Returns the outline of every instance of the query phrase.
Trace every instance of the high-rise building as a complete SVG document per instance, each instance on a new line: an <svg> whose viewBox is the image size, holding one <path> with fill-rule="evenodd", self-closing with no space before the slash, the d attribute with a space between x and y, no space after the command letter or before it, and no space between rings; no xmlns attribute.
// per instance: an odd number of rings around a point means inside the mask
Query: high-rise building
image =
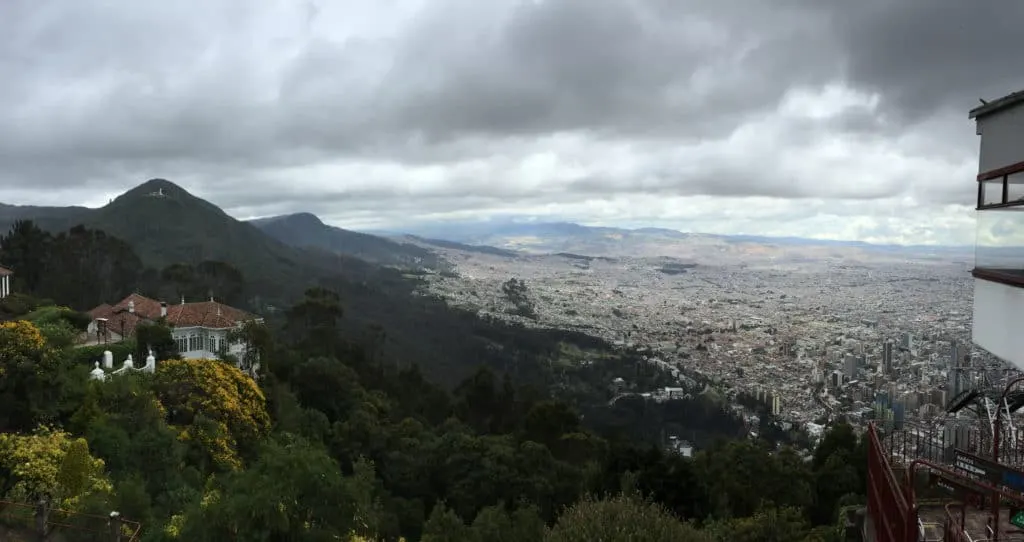
<svg viewBox="0 0 1024 542"><path fill-rule="evenodd" d="M883 343L882 358L882 364L883 373L887 375L892 375L893 369L893 343L891 340L887 340Z"/></svg>
<svg viewBox="0 0 1024 542"><path fill-rule="evenodd" d="M858 366L858 360L857 356L847 353L844 358L844 375L847 381L851 381L856 379Z"/></svg>
<svg viewBox="0 0 1024 542"><path fill-rule="evenodd" d="M949 364L951 368L954 368L964 366L965 362L965 350L964 346L954 339L951 343Z"/></svg>
<svg viewBox="0 0 1024 542"><path fill-rule="evenodd" d="M950 400L971 387L969 361L966 357L964 345L960 344L955 340L951 342L947 373L948 378L947 385Z"/></svg>
<svg viewBox="0 0 1024 542"><path fill-rule="evenodd" d="M902 429L906 414L906 405L901 399L897 399L892 402L891 407L894 425L894 428L898 430Z"/></svg>
<svg viewBox="0 0 1024 542"><path fill-rule="evenodd" d="M900 349L907 351L914 351L914 339L912 333L906 331L901 337Z"/></svg>

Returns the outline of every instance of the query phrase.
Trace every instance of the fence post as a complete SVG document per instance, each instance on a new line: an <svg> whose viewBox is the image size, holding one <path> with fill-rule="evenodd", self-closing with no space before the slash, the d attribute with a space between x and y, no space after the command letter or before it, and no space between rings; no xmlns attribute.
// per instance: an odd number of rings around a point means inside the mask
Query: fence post
<svg viewBox="0 0 1024 542"><path fill-rule="evenodd" d="M122 533L122 521L119 512L115 511L112 511L109 516L108 524L110 529L111 539L112 542L121 542Z"/></svg>
<svg viewBox="0 0 1024 542"><path fill-rule="evenodd" d="M47 496L41 496L36 504L35 511L35 530L40 540L45 540L48 533L48 524L49 502Z"/></svg>

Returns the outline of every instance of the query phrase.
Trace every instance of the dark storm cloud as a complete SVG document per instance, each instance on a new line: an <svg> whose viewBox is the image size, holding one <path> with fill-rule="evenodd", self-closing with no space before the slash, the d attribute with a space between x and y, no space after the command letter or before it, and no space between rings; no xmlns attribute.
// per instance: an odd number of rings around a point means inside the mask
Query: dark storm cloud
<svg viewBox="0 0 1024 542"><path fill-rule="evenodd" d="M879 92L889 109L909 122L927 118L944 108L966 116L967 110L979 104L978 98L994 99L1024 87L1024 58L1020 29L1024 16L1024 2L1001 0L798 0L797 3L826 17L844 56L848 80L858 87Z"/></svg>
<svg viewBox="0 0 1024 542"><path fill-rule="evenodd" d="M407 32L396 37L334 40L301 35L291 43L295 54L259 57L273 47L271 31L254 23L241 2L203 3L203 9L147 4L91 5L87 2L18 3L0 27L0 73L7 84L0 94L13 107L0 114L0 156L19 177L69 180L77 170L102 178L114 170L150 165L236 163L254 167L290 165L311 150L334 157L373 155L403 160L421 148L453 143L469 135L500 137L580 130L616 137L668 134L681 138L704 138L725 135L750 114L770 106L791 84L824 79L830 72L813 68L827 63L810 61L822 47L792 47L815 38L801 33L800 13L760 8L758 2L746 2L733 13L686 9L683 3L563 1L535 2L437 2L418 15ZM295 10L300 22L290 32L302 34L315 16L307 8ZM781 60L805 64L786 78L776 78Z"/></svg>
<svg viewBox="0 0 1024 542"><path fill-rule="evenodd" d="M122 189L154 176L168 177L227 206L254 207L287 199L295 204L382 205L398 197L489 206L498 198L531 203L644 192L671 195L750 195L876 199L908 193L923 201L957 202L961 191L940 178L909 179L905 184L843 178L857 157L828 155L826 141L894 150L942 164L972 160L977 146L965 113L981 97L994 98L1024 85L1024 56L1015 47L1024 3L992 0L798 0L710 2L671 0L443 0L424 2L418 12L397 1L330 3L228 0L178 3L7 0L0 25L0 188L84 185ZM591 142L590 156L577 140L571 160L587 166L614 145L632 147L634 167L566 174L558 186L496 175L550 146L553 154L563 153L561 134ZM736 137L745 127L778 117L779 104L796 89L818 90L832 82L879 95L880 108L855 107L824 118L780 119L760 137ZM356 162L394 165L392 179L378 172L375 186L366 186L357 170L337 169L308 180L310 167ZM409 190L425 167L451 168L452 173L428 192ZM460 170L467 162L487 162L492 166ZM673 158L673 147L697 149Z"/></svg>
<svg viewBox="0 0 1024 542"><path fill-rule="evenodd" d="M431 137L444 139L464 133L521 134L587 130L598 136L641 137L667 135L687 140L724 136L751 114L773 106L786 90L794 85L822 82L839 73L825 58L820 36L806 25L813 17L791 10L774 9L761 2L733 2L711 8L710 4L660 1L620 1L563 0L519 3L498 28L467 26L460 16L445 16L460 10L436 10L417 23L411 36L400 48L391 85L404 85L414 90L396 98L398 123L416 126ZM784 63L793 67L781 78Z"/></svg>

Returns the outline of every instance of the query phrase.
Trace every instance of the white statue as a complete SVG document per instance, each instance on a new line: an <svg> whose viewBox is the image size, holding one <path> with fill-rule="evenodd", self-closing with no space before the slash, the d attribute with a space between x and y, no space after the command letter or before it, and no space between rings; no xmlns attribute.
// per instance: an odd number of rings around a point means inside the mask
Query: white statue
<svg viewBox="0 0 1024 542"><path fill-rule="evenodd" d="M103 369L100 368L100 363L95 361L95 367L90 373L90 378L94 380L103 381L106 379L106 374Z"/></svg>
<svg viewBox="0 0 1024 542"><path fill-rule="evenodd" d="M148 348L148 354L146 358L146 362L142 370L149 373L155 373L156 363L156 359L151 348Z"/></svg>

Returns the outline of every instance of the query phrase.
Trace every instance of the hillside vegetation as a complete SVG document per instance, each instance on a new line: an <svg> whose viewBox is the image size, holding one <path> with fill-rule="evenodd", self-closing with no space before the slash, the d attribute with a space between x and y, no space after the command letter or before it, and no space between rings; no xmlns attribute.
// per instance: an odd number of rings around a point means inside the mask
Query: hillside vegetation
<svg viewBox="0 0 1024 542"><path fill-rule="evenodd" d="M74 347L54 348L31 321L15 319L0 325L0 402L5 405L0 432L0 489L3 499L24 502L49 494L64 509L104 516L112 509L143 525L143 540L398 540L460 540L763 541L838 540L837 511L844 504L857 502L864 475L863 445L845 424L832 428L809 463L787 447L776 453L764 443L736 439L713 442L691 459L627 440L604 437L586 427L573 406L518 386L483 367L449 394L424 380L416 368L398 369L335 332L341 313L331 292L316 289L288 312L284 333L247 335L267 368L258 385L230 364L222 361L161 359L155 376L141 373L110 377L106 382L88 380L89 363L78 362ZM88 539L68 531L68 540Z"/></svg>
<svg viewBox="0 0 1024 542"><path fill-rule="evenodd" d="M531 330L481 318L412 294L416 284L391 271L361 261L359 270L324 266L331 256L289 247L199 201L182 200L197 220L124 237L86 225L55 234L23 220L0 240L0 261L16 270L16 293L0 301L0 500L33 504L43 497L64 510L105 517L113 510L142 525L142 541L298 540L641 541L837 541L839 509L864 499L866 448L847 425L834 425L806 462L798 450L766 440L749 440L744 423L718 400L705 394L659 404L634 397L609 406L611 378L627 374L642 390L668 384L666 375L646 365L637 353L611 349L601 340L575 333ZM239 335L260 358L261 375L253 381L227 361L180 359L162 324L144 327L134 341L99 347L76 347L74 340L90 321L80 312L136 290L159 298L224 294L248 308L265 310L267 326L246 326ZM114 351L118 364L130 353L139 357L151 344L159 356L156 374L134 373L90 381L89 373L105 347ZM145 228L138 221L172 222L171 201L149 202L150 187L135 194L153 206L146 214L123 201L104 215L114 229ZM664 428L697 436L699 452L690 459L663 449ZM68 540L95 540L96 521L60 513L77 527L58 533ZM31 528L31 518L0 510L0 524L19 533ZM248 238L251 250L226 246Z"/></svg>
<svg viewBox="0 0 1024 542"><path fill-rule="evenodd" d="M377 265L414 268L446 269L450 266L435 253L412 244L397 242L376 236L326 225L317 216L307 213L298 213L289 215L273 217L250 221L255 226L272 237L290 246L312 248L332 253L354 257Z"/></svg>
<svg viewBox="0 0 1024 542"><path fill-rule="evenodd" d="M515 366L519 379L547 387L547 375L532 361L550 355L566 340L591 348L596 340L576 332L536 331L497 321L483 321L472 313L447 307L443 300L415 294L421 283L407 272L318 248L288 246L248 223L235 220L213 204L195 197L169 181L156 179L145 183L98 209L72 212L65 229L49 230L28 219L17 222L0 243L0 263L16 270L16 291L42 298L60 299L77 310L86 311L102 303L114 303L133 291L168 302L214 298L273 319L311 287L326 287L342 296L348 317L341 325L347 335L369 341L381 340L381 349L401 366L419 365L428 377L450 388L482 362L500 370ZM45 208L51 217L60 208Z"/></svg>

